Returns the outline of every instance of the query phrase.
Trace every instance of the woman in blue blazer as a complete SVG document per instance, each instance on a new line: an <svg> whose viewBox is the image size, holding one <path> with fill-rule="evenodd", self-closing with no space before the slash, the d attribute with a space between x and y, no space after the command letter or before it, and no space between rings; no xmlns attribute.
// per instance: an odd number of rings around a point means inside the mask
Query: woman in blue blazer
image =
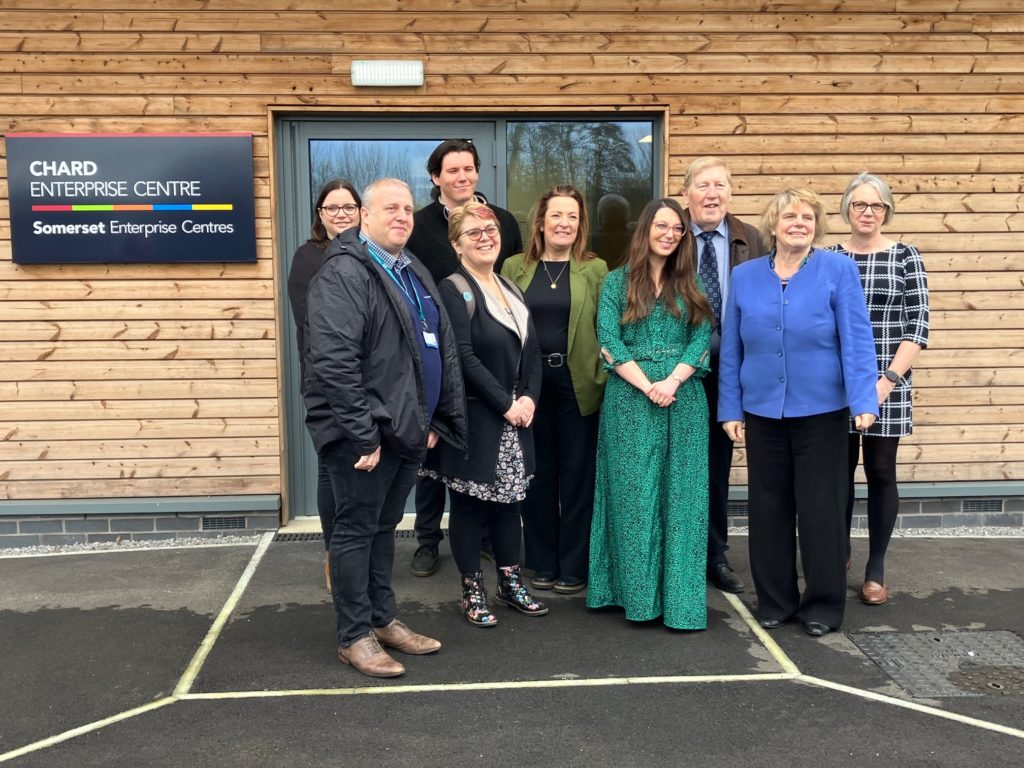
<svg viewBox="0 0 1024 768"><path fill-rule="evenodd" d="M846 257L814 247L826 233L824 204L814 191L788 188L773 199L762 217L760 230L771 253L735 267L722 331L718 417L732 441L746 441L749 491L749 543L752 575L758 597L758 618L762 627L773 630L793 618L799 618L808 634L818 637L841 627L845 605L847 552L845 523L848 419L852 413L857 430L869 428L878 415L873 335L856 266ZM798 531L805 583L802 597L797 587L795 532Z"/></svg>

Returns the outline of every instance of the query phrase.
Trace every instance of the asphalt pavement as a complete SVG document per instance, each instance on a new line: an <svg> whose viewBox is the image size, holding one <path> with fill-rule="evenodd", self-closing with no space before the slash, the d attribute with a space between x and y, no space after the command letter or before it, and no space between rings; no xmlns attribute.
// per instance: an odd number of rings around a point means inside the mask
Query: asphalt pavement
<svg viewBox="0 0 1024 768"><path fill-rule="evenodd" d="M460 617L458 576L445 545L440 570L431 578L412 577L408 567L415 541L399 539L395 575L400 617L414 629L444 641L438 655L401 658L409 672L393 681L368 679L336 661L333 612L323 584L323 545L319 541L272 542L269 536L251 545L0 559L0 761L19 766L451 766L475 763L491 766L1024 766L1024 655L985 666L950 648L953 637L1019 641L1024 635L1024 539L894 539L887 564L891 600L883 606L864 606L855 598L867 542L857 538L843 630L814 640L793 624L767 634L751 619L753 600L744 537L734 537L730 557L749 590L738 598L708 589L709 627L703 632L670 631L658 622L628 623L618 609L588 610L583 597L541 593L552 607L548 616L527 618L497 603L499 626L481 630ZM871 658L862 649L864 637L915 642L955 671L939 677L959 680L951 695L924 696L897 678L910 658L901 654ZM979 671L981 688L963 686L963 669Z"/></svg>

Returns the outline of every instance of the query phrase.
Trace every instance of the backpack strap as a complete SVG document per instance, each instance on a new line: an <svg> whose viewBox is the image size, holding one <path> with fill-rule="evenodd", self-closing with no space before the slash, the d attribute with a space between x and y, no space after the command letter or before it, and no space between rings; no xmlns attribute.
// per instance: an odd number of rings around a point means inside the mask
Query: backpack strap
<svg viewBox="0 0 1024 768"><path fill-rule="evenodd" d="M476 304L475 295L465 277L458 273L454 273L443 279L453 284L462 296L466 303L467 314L470 319L474 317L476 309Z"/></svg>

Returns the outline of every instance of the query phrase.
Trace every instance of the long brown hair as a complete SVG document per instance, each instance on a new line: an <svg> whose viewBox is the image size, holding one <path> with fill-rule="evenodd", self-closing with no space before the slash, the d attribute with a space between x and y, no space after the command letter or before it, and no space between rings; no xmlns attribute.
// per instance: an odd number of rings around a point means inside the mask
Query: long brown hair
<svg viewBox="0 0 1024 768"><path fill-rule="evenodd" d="M579 209L578 230L576 237L570 249L570 259L577 262L585 262L597 258L595 254L586 250L586 245L589 235L589 222L585 203L582 193L573 185L559 185L551 188L542 195L537 204L530 230L529 241L522 260L522 268L526 268L534 261L539 261L545 252L544 223L549 203L555 197L567 197L576 201Z"/></svg>
<svg viewBox="0 0 1024 768"><path fill-rule="evenodd" d="M627 306L622 318L622 324L637 322L647 317L658 300L662 300L667 311L676 318L683 317L677 303L681 300L686 310L688 324L694 326L713 316L707 297L697 287L696 248L695 239L690 229L688 215L674 199L660 198L647 204L640 215L627 251ZM649 240L655 216L662 208L669 208L679 216L684 232L675 250L669 255L664 268L661 297L656 296L649 268L650 247Z"/></svg>

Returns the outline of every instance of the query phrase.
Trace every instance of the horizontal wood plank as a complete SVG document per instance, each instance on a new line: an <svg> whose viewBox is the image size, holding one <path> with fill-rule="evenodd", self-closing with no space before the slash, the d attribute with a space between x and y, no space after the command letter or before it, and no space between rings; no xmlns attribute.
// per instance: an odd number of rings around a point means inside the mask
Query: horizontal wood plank
<svg viewBox="0 0 1024 768"><path fill-rule="evenodd" d="M249 437L268 439L278 437L279 425L276 418L231 416L218 418L134 418L101 420L29 421L21 420L0 422L0 441L41 442L65 440L153 440L164 439L191 440L205 438L226 439Z"/></svg>
<svg viewBox="0 0 1024 768"><path fill-rule="evenodd" d="M266 456L280 456L280 441L275 436L266 438L212 438L137 440L100 440L0 441L0 462L28 461L33 462L56 462L99 458L104 460L167 459Z"/></svg>

